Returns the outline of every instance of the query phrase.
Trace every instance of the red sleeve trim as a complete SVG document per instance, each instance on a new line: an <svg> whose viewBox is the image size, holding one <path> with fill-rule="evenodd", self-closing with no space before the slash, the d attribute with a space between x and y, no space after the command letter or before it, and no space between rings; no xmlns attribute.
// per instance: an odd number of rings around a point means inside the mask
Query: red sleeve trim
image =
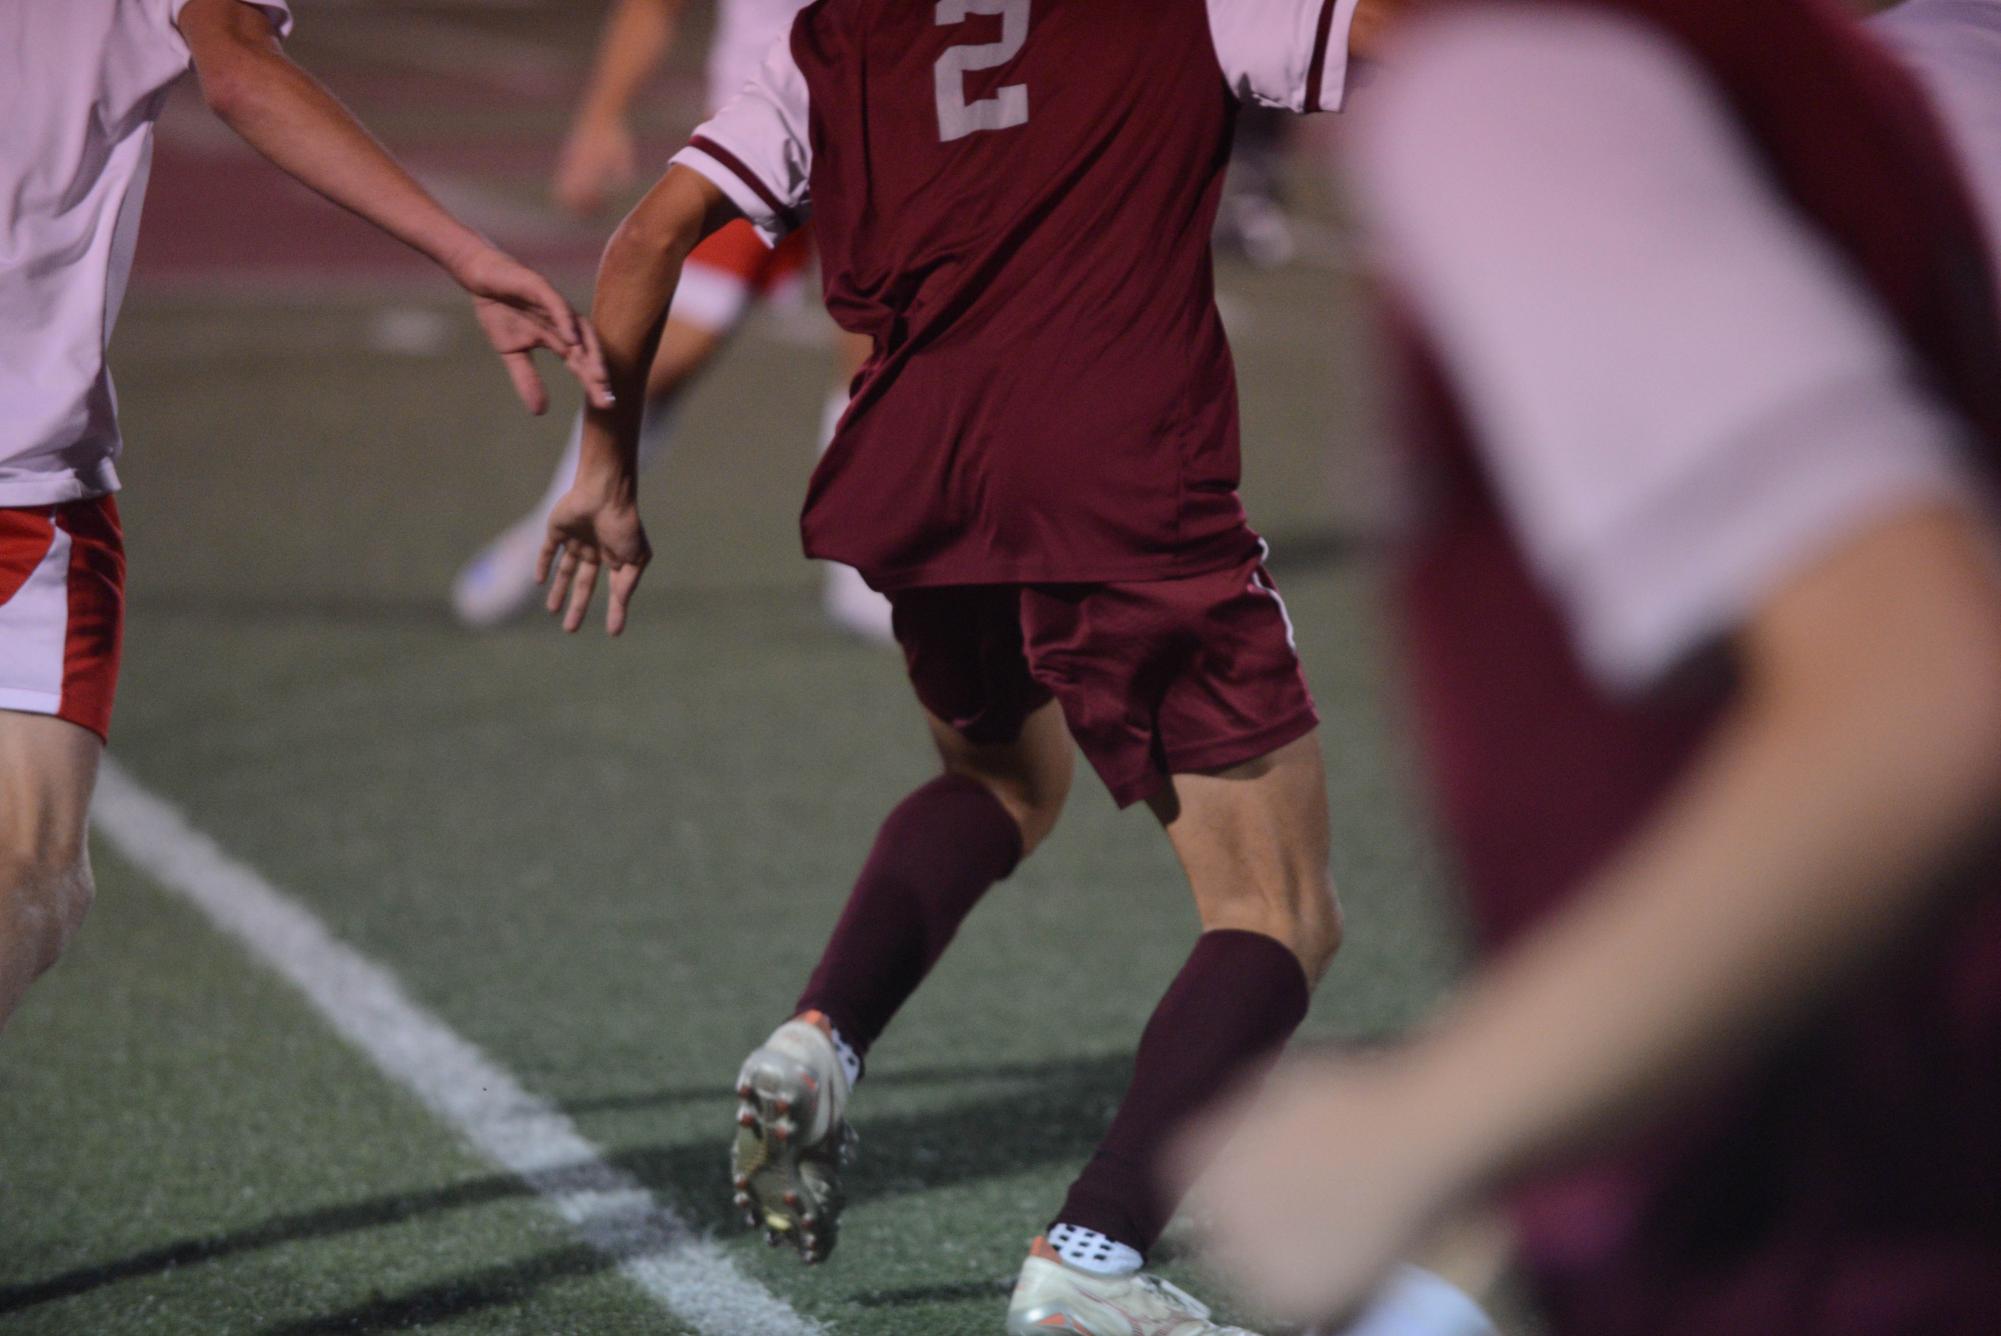
<svg viewBox="0 0 2001 1336"><path fill-rule="evenodd" d="M1325 110L1321 98L1333 22L1338 0L1324 0L1308 74L1304 112L1317 113Z"/></svg>
<svg viewBox="0 0 2001 1336"><path fill-rule="evenodd" d="M797 228L801 222L796 212L785 205L757 174L750 170L735 154L707 137L698 135L690 140L689 146L708 155L750 187L764 203L776 219L789 230Z"/></svg>

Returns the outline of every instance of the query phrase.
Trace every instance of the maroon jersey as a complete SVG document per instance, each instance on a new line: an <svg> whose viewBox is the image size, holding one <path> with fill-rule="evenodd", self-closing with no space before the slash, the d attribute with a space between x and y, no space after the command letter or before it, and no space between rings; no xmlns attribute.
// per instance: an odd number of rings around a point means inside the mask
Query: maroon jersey
<svg viewBox="0 0 2001 1336"><path fill-rule="evenodd" d="M808 553L857 566L879 588L950 584L1136 581L1198 573L1246 561L1258 547L1239 500L1238 414L1232 358L1214 300L1209 240L1240 99L1314 111L1341 98L1349 0L822 0L806 8L757 81L700 131L676 162L705 174L770 236L812 214L823 259L827 305L837 322L874 340L845 418L812 482L802 522Z"/></svg>
<svg viewBox="0 0 2001 1336"><path fill-rule="evenodd" d="M1544 1178L1521 1197L1525 1251L1558 1331L1603 1336L1705 1332L1774 1335L1991 1331L2001 1307L2001 869L1977 868L1948 924L1913 941L1870 981L1656 1133L1584 1168ZM1613 690L1579 647L1577 609L1591 599L1537 547L1535 498L1494 438L1552 422L1535 399L1468 370L1501 365L1478 357L1406 280L1398 321L1410 356L1409 419L1423 480L1424 510L1403 583L1416 695L1444 817L1465 871L1483 947L1494 951L1561 908L1657 811L1734 699L1728 643L1635 690ZM1564 6L1490 4L1457 23L1615 22L1668 54L1728 130L1727 140L1829 283L1858 289L1902 353L1902 384L1954 413L1970 486L2001 481L2001 352L1979 229L1945 147L1913 85L1834 7L1811 0L1601 0ZM1758 441L1769 422L1726 444L1778 472L1734 475L1747 488L1814 489L1820 437L1839 441L1842 423L1822 420L1802 441ZM1710 563L1707 551L1648 542L1624 548L1649 586ZM1666 202L1661 214L1685 235L1707 226L1706 196ZM1601 321L1592 337L1618 340L1660 318L1652 304ZM1613 458L1631 418L1616 411L1586 418ZM1581 467L1543 482L1545 497L1567 485L1598 495L1612 484ZM1782 418L1793 429L1843 390L1830 381ZM1528 100L1563 101L1519 65L1509 71ZM1691 341L1660 345L1669 361L1725 334L1697 328ZM1688 479L1669 479L1649 504L1685 505ZM1713 489L1692 492L1707 511L1729 510L1736 498ZM1622 541L1597 531L1567 540L1582 553ZM1634 90L1614 72L1599 91L1622 100ZM1507 189L1511 162L1478 163ZM1551 114L1590 120L1574 99ZM1754 349L1745 360L1760 366L1786 359ZM1670 246L1652 257L1670 268L1683 257ZM1642 415L1678 407L1642 401ZM1553 307L1572 294L1536 293Z"/></svg>

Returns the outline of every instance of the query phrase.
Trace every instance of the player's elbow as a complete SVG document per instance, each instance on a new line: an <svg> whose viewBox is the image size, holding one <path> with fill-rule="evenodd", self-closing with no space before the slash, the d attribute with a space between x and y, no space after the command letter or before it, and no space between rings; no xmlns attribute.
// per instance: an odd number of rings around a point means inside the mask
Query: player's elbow
<svg viewBox="0 0 2001 1336"><path fill-rule="evenodd" d="M605 272L631 275L656 273L666 269L677 269L700 239L698 233L680 220L637 209L620 224L608 244L604 260Z"/></svg>
<svg viewBox="0 0 2001 1336"><path fill-rule="evenodd" d="M1936 717L1941 743L1962 770L1962 781L1969 790L1984 796L1989 807L2001 800L2001 589L1983 603L1969 608L1967 618L1955 628L1950 643L1939 646L1926 686L1937 694Z"/></svg>
<svg viewBox="0 0 2001 1336"><path fill-rule="evenodd" d="M1764 612L1753 662L1753 695L1800 726L1800 736L1847 739L1840 754L1866 767L1913 809L1984 825L2001 799L2001 576L1993 561L1992 534L1984 521L1956 505L1921 508L1877 526L1807 573Z"/></svg>
<svg viewBox="0 0 2001 1336"><path fill-rule="evenodd" d="M261 76L255 54L231 49L197 63L196 70L204 103L214 114L227 123L234 125L249 115L262 99Z"/></svg>

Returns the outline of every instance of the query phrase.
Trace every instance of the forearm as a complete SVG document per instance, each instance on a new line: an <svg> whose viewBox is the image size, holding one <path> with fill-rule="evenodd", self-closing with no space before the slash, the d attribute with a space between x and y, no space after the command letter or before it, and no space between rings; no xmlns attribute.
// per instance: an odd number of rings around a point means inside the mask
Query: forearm
<svg viewBox="0 0 2001 1336"><path fill-rule="evenodd" d="M618 0L604 27L584 93L579 102L577 120L624 121L641 89L663 62L672 47L679 20L680 0Z"/></svg>
<svg viewBox="0 0 2001 1336"><path fill-rule="evenodd" d="M218 116L275 165L338 205L375 224L457 275L467 259L486 247L485 240L446 211L329 92L308 73L276 50L234 53L222 68L201 68L205 96Z"/></svg>
<svg viewBox="0 0 2001 1336"><path fill-rule="evenodd" d="M1827 671L1810 666L1777 691L1753 683L1698 766L1651 828L1561 916L1475 986L1413 1060L1410 1078L1427 1093L1410 1104L1438 1111L1444 1158L1476 1185L1507 1174L1577 1140L1613 1131L1664 1096L1749 1051L1824 995L1832 984L1925 918L1943 861L1992 818L2001 781L2001 695L1993 680L2001 655L1990 606L1978 603L1979 573L1967 573L1968 601L1899 608L1899 581L1886 581L1873 616L1825 645ZM1973 623L1972 645L1930 654L1956 616Z"/></svg>
<svg viewBox="0 0 2001 1336"><path fill-rule="evenodd" d="M687 255L711 232L735 214L711 184L683 167L673 167L621 223L608 244L597 278L593 311L616 404L589 414L578 478L607 480L628 488L636 474L635 452L647 381Z"/></svg>

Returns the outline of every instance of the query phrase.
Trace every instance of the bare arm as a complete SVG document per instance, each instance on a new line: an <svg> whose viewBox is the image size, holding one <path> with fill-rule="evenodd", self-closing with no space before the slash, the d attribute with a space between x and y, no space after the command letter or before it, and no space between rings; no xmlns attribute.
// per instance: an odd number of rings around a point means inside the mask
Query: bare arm
<svg viewBox="0 0 2001 1336"><path fill-rule="evenodd" d="M636 155L630 123L631 108L638 94L672 49L684 0L616 0L602 30L594 62L558 163L553 193L560 204L579 216L594 213L605 205L608 193L629 184L636 170Z"/></svg>
<svg viewBox="0 0 2001 1336"><path fill-rule="evenodd" d="M547 401L528 355L535 346L547 347L567 359L595 396L604 393L589 331L550 284L506 256L440 206L334 97L288 57L266 13L240 0L189 0L178 19L209 107L239 135L286 173L431 258L478 300L480 320L530 411L541 412Z"/></svg>
<svg viewBox="0 0 2001 1336"><path fill-rule="evenodd" d="M2001 594L1986 530L1959 510L1921 510L1859 536L1773 596L1741 632L1747 685L1718 736L1655 821L1569 910L1476 981L1440 1026L1405 1055L1371 1064L1302 1062L1277 1083L1210 1176L1225 1214L1225 1257L1268 1298L1316 1317L1349 1301L1444 1213L1524 1167L1620 1127L1717 1066L1754 1048L1928 916L1943 863L1992 821L2001 797Z"/></svg>
<svg viewBox="0 0 2001 1336"><path fill-rule="evenodd" d="M699 173L674 165L616 230L608 245L598 275L593 317L598 326L614 401L610 408L593 408L587 415L576 479L569 494L554 508L537 576L546 580L554 569L547 606L553 612L564 610L565 631L580 630L601 568L611 570L607 631L614 636L623 630L628 603L650 553L636 507L637 441L643 412L645 379L654 358L686 257L704 237L741 215L720 191Z"/></svg>

